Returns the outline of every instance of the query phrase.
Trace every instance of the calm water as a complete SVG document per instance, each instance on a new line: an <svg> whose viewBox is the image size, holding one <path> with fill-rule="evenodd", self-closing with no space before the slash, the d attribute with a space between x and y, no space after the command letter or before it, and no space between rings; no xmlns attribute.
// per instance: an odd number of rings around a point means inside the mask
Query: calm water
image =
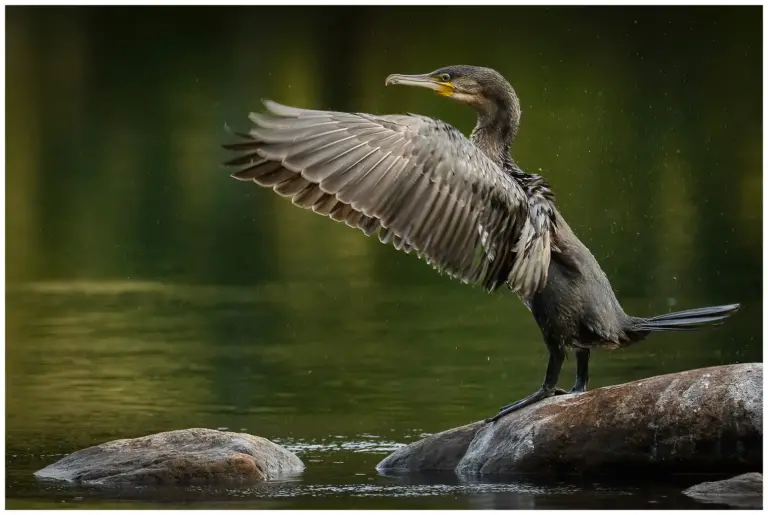
<svg viewBox="0 0 768 515"><path fill-rule="evenodd" d="M512 295L488 295L441 277L419 261L252 186L232 181L220 166L227 127L245 128L245 115L264 97L301 106L375 112L415 111L444 118L468 132L472 113L428 93L382 86L389 72L416 73L459 61L494 66L510 78L523 100L523 127L514 151L522 167L545 174L557 192L562 212L603 265L627 310L638 315L738 301L744 310L718 330L659 336L624 351L595 353L591 387L710 365L762 360L762 210L761 29L759 8L651 9L504 8L376 9L96 9L8 8L7 13L6 496L9 507L403 508L676 508L701 506L679 492L700 477L644 484L587 483L571 478L547 484L438 475L388 477L374 471L377 462L400 445L486 416L539 386L547 355L530 313ZM296 451L308 467L299 478L246 490L178 489L108 491L35 481L32 472L74 450L108 440L188 427L226 428L265 436ZM561 387L573 381L573 359L566 362Z"/></svg>

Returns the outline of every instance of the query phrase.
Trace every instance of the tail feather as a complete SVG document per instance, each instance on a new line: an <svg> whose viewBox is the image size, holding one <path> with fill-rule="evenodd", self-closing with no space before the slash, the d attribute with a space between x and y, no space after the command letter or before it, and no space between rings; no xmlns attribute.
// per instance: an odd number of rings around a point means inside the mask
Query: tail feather
<svg viewBox="0 0 768 515"><path fill-rule="evenodd" d="M641 317L636 320L634 329L642 331L671 331L694 330L707 325L717 325L734 313L740 308L739 304L726 305L693 309L665 314L646 319Z"/></svg>

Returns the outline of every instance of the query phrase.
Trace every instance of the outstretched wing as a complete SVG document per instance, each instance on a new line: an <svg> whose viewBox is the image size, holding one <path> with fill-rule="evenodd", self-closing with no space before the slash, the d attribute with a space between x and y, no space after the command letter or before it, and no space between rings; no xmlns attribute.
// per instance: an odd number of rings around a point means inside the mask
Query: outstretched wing
<svg viewBox="0 0 768 515"><path fill-rule="evenodd" d="M503 171L456 129L440 121L413 115L375 115L299 109L265 101L268 113L249 115L254 125L242 142L230 144L224 148L244 153L225 164L241 167L232 177L255 182L293 200L294 204L360 229L367 235L377 232L382 243L392 242L398 250L414 251L438 270L467 283L480 284L489 292L506 281L512 290L526 297L544 285L550 260L549 225L543 226L535 205L518 182Z"/></svg>

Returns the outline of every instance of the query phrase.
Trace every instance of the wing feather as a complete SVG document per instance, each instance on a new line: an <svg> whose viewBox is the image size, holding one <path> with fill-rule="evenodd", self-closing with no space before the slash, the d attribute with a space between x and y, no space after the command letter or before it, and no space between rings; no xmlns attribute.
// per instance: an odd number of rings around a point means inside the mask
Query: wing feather
<svg viewBox="0 0 768 515"><path fill-rule="evenodd" d="M407 253L413 251L436 269L464 282L481 285L490 292L503 282L526 298L545 285L552 249L552 205L543 197L531 194L515 177L498 166L456 129L440 121L415 115L376 116L362 113L347 113L302 109L265 101L267 112L250 114L253 126L244 140L224 147L242 153L224 164L241 168L232 175L239 180L251 180L291 199L294 204L359 229L369 236L378 233L379 240Z"/></svg>

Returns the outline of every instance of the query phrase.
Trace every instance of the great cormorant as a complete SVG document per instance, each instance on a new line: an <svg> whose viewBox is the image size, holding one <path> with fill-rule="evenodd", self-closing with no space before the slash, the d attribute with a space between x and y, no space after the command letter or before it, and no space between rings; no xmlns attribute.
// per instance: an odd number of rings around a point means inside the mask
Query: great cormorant
<svg viewBox="0 0 768 515"><path fill-rule="evenodd" d="M524 172L509 155L519 126L521 113L518 95L500 73L488 68L461 65L445 67L423 75L389 75L385 83L427 88L475 109L479 119L469 138L445 122L420 115L379 115L302 109L265 101L267 113L250 115L253 126L241 142L225 145L226 149L244 153L225 164L241 168L231 176L272 189L297 205L364 231L367 236L377 233L380 240L406 252L414 252L440 271L466 283L479 284L489 292L504 284L519 296L533 314L550 353L543 384L536 392L499 410L488 422L555 394L567 393L556 386L567 348L575 349L577 377L571 392L586 391L591 348L622 348L646 338L651 332L693 329L725 319L740 307L736 304L695 309L646 318L626 315L597 261L560 215L549 185L541 176Z"/></svg>

